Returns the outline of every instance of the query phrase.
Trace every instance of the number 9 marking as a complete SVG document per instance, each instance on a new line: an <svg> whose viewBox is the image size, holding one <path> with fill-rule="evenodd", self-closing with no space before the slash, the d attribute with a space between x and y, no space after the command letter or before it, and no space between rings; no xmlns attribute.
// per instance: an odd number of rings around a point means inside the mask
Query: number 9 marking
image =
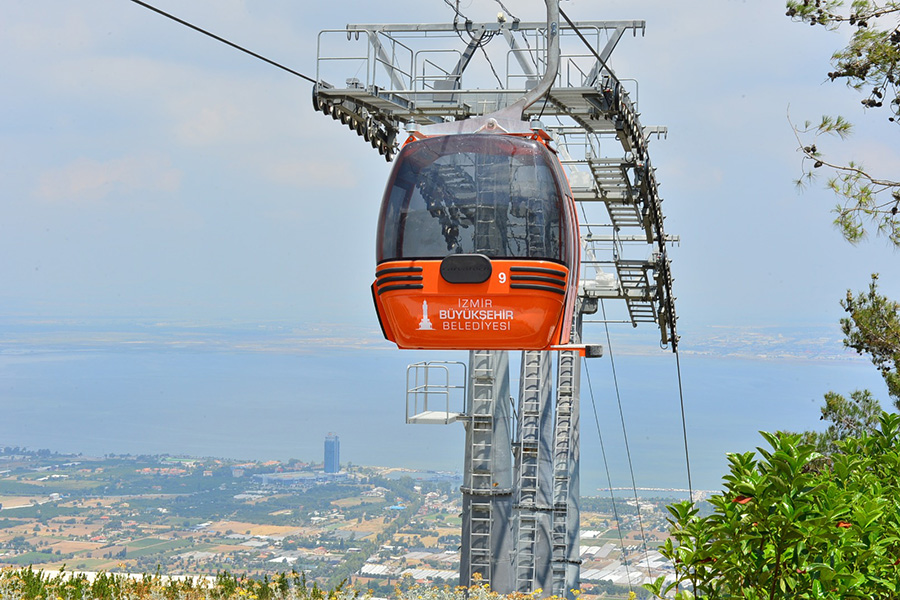
<svg viewBox="0 0 900 600"><path fill-rule="evenodd" d="M499 281L502 285L502 283L506 283L507 277L506 273L504 272L500 272L498 276Z"/></svg>

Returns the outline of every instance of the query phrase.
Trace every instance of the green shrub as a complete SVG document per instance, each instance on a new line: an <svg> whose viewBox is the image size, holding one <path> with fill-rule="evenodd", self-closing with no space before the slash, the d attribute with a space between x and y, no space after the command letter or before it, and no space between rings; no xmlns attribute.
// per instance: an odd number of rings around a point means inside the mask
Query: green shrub
<svg viewBox="0 0 900 600"><path fill-rule="evenodd" d="M669 506L672 538L660 550L675 565L676 582L667 586L662 578L645 587L660 598L676 591L676 598L743 599L892 599L900 597L900 415L882 413L876 430L836 443L836 452L823 456L799 435L761 433L772 449L758 448L759 458L753 452L729 455L729 472L724 478L724 492L709 499L714 512L701 518L690 501Z"/></svg>

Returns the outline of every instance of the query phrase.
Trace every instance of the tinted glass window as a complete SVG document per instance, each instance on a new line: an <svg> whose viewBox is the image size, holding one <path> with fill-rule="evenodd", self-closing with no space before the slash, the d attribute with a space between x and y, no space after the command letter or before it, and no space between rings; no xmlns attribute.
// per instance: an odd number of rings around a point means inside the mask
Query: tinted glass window
<svg viewBox="0 0 900 600"><path fill-rule="evenodd" d="M526 257L562 260L562 242L560 190L548 151L540 142L502 135L474 134L442 136L414 142L405 146L399 156L385 194L380 221L378 260L401 258L438 258L454 253L480 253L492 257Z"/></svg>

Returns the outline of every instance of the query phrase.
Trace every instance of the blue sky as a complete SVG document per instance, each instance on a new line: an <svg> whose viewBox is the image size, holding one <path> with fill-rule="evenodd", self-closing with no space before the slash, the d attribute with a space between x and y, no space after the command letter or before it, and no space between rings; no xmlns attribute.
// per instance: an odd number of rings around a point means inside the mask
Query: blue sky
<svg viewBox="0 0 900 600"><path fill-rule="evenodd" d="M310 84L191 31L126 0L4 0L0 10L0 256L0 315L42 325L45 336L7 336L6 347L42 344L49 336L62 344L101 339L111 347L132 339L136 322L178 323L167 343L188 343L201 326L223 344L234 343L226 326L239 322L254 332L255 344L286 351L285 338L302 346L389 348L380 339L368 289L373 273L376 212L389 167L361 138L310 108ZM777 0L607 1L571 0L561 6L575 20L644 19L646 35L622 39L611 61L620 78L637 78L642 123L668 127L668 138L650 143L670 232L681 237L671 252L683 350L708 350L711 337L737 343L792 334L805 343L825 336L826 354L842 355L836 325L846 289L863 289L871 272L881 272L882 291L900 299L898 255L878 237L851 247L831 225L832 194L815 185L800 195L791 183L800 175L800 157L787 115L797 122L839 112L857 123L857 135L824 151L855 158L882 174L900 162L896 145L881 115L864 114L854 91L826 82L830 53L842 43L842 34L790 23ZM328 3L158 0L155 5L306 74L315 74L316 33L352 22L450 22L453 13L443 1L333 1ZM615 342L635 353L657 352L654 331L617 330ZM500 8L493 0L462 0L460 10L475 20L493 20ZM545 10L537 0L504 0L505 6L522 19L541 20ZM267 335L272 322L295 337Z"/></svg>
<svg viewBox="0 0 900 600"><path fill-rule="evenodd" d="M0 6L0 69L5 89L0 117L0 202L1 302L7 315L96 317L112 315L227 321L235 319L372 324L367 285L371 277L375 214L389 166L358 137L310 108L310 84L173 23L126 0L54 1L34 2L11 0ZM836 150L875 168L899 162L891 139L877 135L887 122L877 116L864 117L854 92L825 82L829 56L842 36L788 22L778 1L596 2L565 1L562 8L575 19L646 19L646 36L623 39L613 57L619 77L638 79L643 124L668 126L669 138L651 144L670 232L682 236L672 255L682 332L713 325L831 324L841 315L837 301L847 288L862 288L870 271L881 271L884 290L900 297L895 253L878 238L851 248L830 225L831 194L815 187L799 195L791 184L801 168L787 113L796 121L838 111L858 121L858 135ZM315 74L316 32L349 22L448 22L453 14L443 2L332 2L315 8L294 2L160 2L159 6L304 73ZM493 19L500 7L493 1L469 0L460 7L471 18ZM542 19L541 3L510 0L506 5L522 18Z"/></svg>

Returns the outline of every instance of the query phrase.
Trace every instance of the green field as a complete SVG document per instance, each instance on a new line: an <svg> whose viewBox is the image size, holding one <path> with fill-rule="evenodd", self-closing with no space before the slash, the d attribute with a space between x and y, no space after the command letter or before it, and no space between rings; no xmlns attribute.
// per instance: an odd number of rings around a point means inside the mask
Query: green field
<svg viewBox="0 0 900 600"><path fill-rule="evenodd" d="M148 537L146 538L135 540L127 544L129 551L132 547L140 549L156 545L161 544L167 541L159 538Z"/></svg>
<svg viewBox="0 0 900 600"><path fill-rule="evenodd" d="M143 547L133 551L128 546L127 558L138 558L149 555L163 553L178 549L189 547L193 544L188 540L173 540L171 541L161 541L160 543Z"/></svg>
<svg viewBox="0 0 900 600"><path fill-rule="evenodd" d="M23 566L27 566L33 564L37 564L58 561L61 557L48 552L28 552L17 556L5 557L2 559L3 563L12 565Z"/></svg>

